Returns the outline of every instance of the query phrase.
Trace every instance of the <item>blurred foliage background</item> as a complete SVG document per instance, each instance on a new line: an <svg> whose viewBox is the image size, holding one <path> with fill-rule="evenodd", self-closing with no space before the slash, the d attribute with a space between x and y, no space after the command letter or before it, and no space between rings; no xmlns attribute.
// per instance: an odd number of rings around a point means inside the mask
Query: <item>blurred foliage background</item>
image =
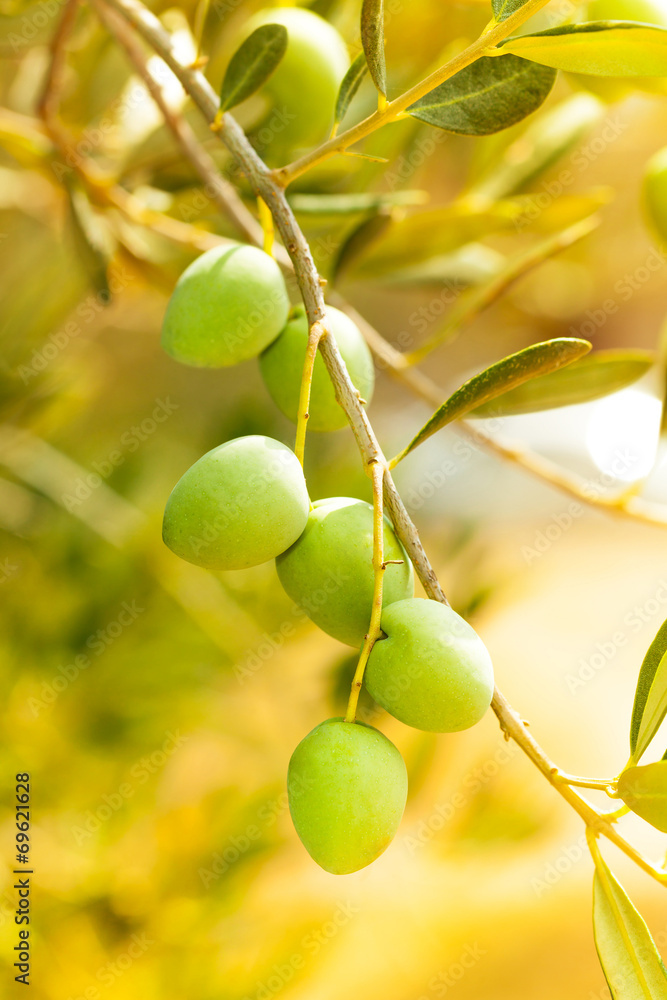
<svg viewBox="0 0 667 1000"><path fill-rule="evenodd" d="M501 734L492 714L472 732L439 738L407 729L364 702L363 714L395 741L408 762L411 798L396 842L370 869L338 879L316 868L298 842L287 812L284 778L292 748L315 723L342 710L353 666L350 652L303 620L278 586L273 565L217 576L180 562L161 545L160 520L166 496L183 471L204 452L228 438L261 431L291 443L294 430L270 403L253 362L229 371L186 370L160 353L159 329L169 291L197 249L104 204L55 156L36 113L60 5L3 0L0 129L1 426L0 431L0 606L2 866L0 952L3 979L13 985L13 775L29 770L33 788L33 996L42 1000L78 998L333 1000L350 992L374 1000L602 998L608 996L594 953L590 923L591 866L578 820ZM541 115L578 96L570 141L521 180L521 166L534 148L534 118L488 140L463 140L408 121L381 131L364 148L389 164L336 158L295 185L294 203L323 272L333 278L348 236L367 215L326 211L306 195L411 191L406 200L441 207L509 176L502 193L538 206L533 219L426 262L409 242L393 271L364 275L363 253L339 270L338 288L391 342L405 349L436 328L463 287L487 279L506 259L596 210L600 227L530 273L427 364L445 390L511 350L557 335L585 335L598 347L655 347L666 309L666 258L642 219L640 188L645 163L667 136L667 103L660 95L630 94L608 104L593 99L582 80L563 78ZM667 611L667 537L659 530L570 506L570 499L449 432L437 436L399 469L398 481L455 608L471 619L493 653L498 681L550 754L569 772L608 776L623 767L632 696L640 659ZM151 209L202 233L235 236L181 156L122 53L85 5L76 18L63 85L62 119L78 139L77 152ZM389 3L387 49L394 95L482 29L491 14L485 2ZM606 488L590 435L609 414L589 404L530 418L509 418L502 429ZM351 433L310 436L306 467L311 496L370 496ZM370 415L390 455L430 411L382 372ZM214 0L202 22L208 77L217 87L244 19L260 5L242 0ZM667 462L656 436L659 411L633 408L611 444L651 453L646 495L667 501ZM667 928L660 888L607 852L665 951ZM357 53L358 0L317 0L312 8L330 18ZM153 6L189 52L197 49L189 32L203 12L190 4ZM223 170L244 186L187 103L183 111ZM628 819L628 833L655 856L664 848L661 836ZM259 98L240 109L244 126L259 130L265 111ZM364 85L352 109L358 118L372 108L374 93ZM540 19L577 15L555 2ZM639 387L648 400L659 390L650 377Z"/></svg>

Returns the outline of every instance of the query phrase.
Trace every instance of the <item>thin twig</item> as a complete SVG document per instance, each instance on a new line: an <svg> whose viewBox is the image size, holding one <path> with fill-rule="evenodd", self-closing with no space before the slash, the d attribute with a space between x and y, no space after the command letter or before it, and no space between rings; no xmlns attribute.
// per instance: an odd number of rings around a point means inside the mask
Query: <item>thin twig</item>
<svg viewBox="0 0 667 1000"><path fill-rule="evenodd" d="M368 660L375 643L382 635L381 620L383 601L383 585L386 566L384 559L384 523L383 500L383 471L379 463L373 463L370 467L373 489L373 553L374 587L371 616L368 633L366 634L352 682L345 720L350 723L355 721L359 697Z"/></svg>

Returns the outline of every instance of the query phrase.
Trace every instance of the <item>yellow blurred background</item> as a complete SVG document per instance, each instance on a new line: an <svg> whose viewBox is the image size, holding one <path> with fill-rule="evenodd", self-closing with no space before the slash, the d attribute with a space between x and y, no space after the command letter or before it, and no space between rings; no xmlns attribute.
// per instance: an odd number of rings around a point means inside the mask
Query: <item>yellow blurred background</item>
<svg viewBox="0 0 667 1000"><path fill-rule="evenodd" d="M46 69L53 17L17 50L5 42L0 70L0 284L2 291L0 385L0 607L1 995L14 996L12 950L17 942L12 866L15 773L30 772L32 789L32 995L39 1000L333 1000L350 994L372 1000L552 1000L608 997L594 949L590 922L592 869L580 822L514 746L505 742L492 713L472 732L437 737L407 729L365 700L361 712L396 743L408 763L411 796L394 845L368 869L346 877L328 876L310 860L291 827L285 792L285 769L294 746L316 723L342 711L354 664L351 651L304 621L278 585L273 564L231 574L211 574L181 562L161 545L160 522L165 499L184 470L210 447L243 433L266 433L292 444L294 428L274 409L252 361L235 370L201 371L177 365L159 350L160 323L170 289L194 252L119 215L79 204L88 232L72 222L82 195L75 183L68 192L44 160L35 108ZM566 771L610 778L624 766L634 685L643 654L667 613L667 533L588 509L571 512L570 499L447 430L402 465L396 477L454 608L470 618L492 652L499 684L553 759ZM530 183L533 194L547 193L565 166L573 172L566 196L599 199L601 224L591 236L533 271L428 364L445 391L507 352L552 336L591 334L595 347L655 347L667 308L666 260L641 217L640 186L645 163L667 137L666 99L641 94L598 109L578 142ZM86 7L71 38L62 116L93 159L149 206L205 231L234 235L181 158L146 96L132 105L117 99L135 85L128 64ZM515 154L528 123L477 142L404 122L372 138L367 149L391 159L387 166L345 159L302 180L300 193L415 189L437 207L459 196L511 148ZM600 484L606 448L628 448L639 463L655 463L644 493L667 504L667 454L657 440L659 409L626 395L606 411L593 404L503 421L502 431ZM416 1L389 5L387 52L395 94L489 20L485 3ZM436 325L451 283L360 282L350 274L340 290L394 344ZM311 497L370 495L348 430L308 438L306 468ZM381 372L370 416L389 455L429 416L429 408ZM258 3L220 3L209 10L204 37L211 80L217 87L239 25ZM603 850L666 953L667 918L660 888L605 846ZM304 214L301 219L323 267L344 236L337 222ZM356 1L315 4L358 49ZM486 260L524 248L540 235L528 230L485 240ZM653 858L664 852L664 838L632 818L622 828ZM155 8L175 31L194 23L194 5ZM0 12L15 25L37 9L7 1ZM557 107L581 82L561 79L546 107ZM660 390L650 376L637 388L645 402ZM359 117L375 98L364 88L354 107ZM107 115L112 124L99 143L93 133ZM630 397L630 417L613 422Z"/></svg>

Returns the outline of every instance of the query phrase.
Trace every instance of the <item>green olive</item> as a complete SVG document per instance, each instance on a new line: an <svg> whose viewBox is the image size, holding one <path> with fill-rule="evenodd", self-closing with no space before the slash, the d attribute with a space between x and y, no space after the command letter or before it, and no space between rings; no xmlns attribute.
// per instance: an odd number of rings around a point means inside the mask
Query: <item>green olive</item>
<svg viewBox="0 0 667 1000"><path fill-rule="evenodd" d="M278 575L286 592L322 630L343 642L357 647L362 643L370 623L374 585L373 554L373 507L363 501L349 498L330 498L315 502L309 515L306 529L296 542L276 560ZM383 600L384 606L413 595L414 586L412 566L389 521L385 519L384 536L384 556L387 561L400 560L387 566L384 575Z"/></svg>
<svg viewBox="0 0 667 1000"><path fill-rule="evenodd" d="M217 368L233 365L256 356L276 338L285 325L289 310L289 301L283 277L274 259L254 246L240 245L215 247L204 253L191 264L180 277L169 302L163 323L162 344L166 352L178 361L191 365Z"/></svg>
<svg viewBox="0 0 667 1000"><path fill-rule="evenodd" d="M171 550L187 561L211 569L228 570L245 568L265 562L280 554L298 538L308 521L309 500L302 469L294 453L283 444L265 436L256 435L233 439L208 452L185 473L173 489L166 506L163 523L163 539Z"/></svg>
<svg viewBox="0 0 667 1000"><path fill-rule="evenodd" d="M297 420L300 389L308 336L308 323L304 308L298 307L280 335L260 356L260 367L263 379L273 400L285 415L293 421ZM333 307L328 307L326 317L329 332L335 339L352 381L365 402L371 402L374 386L374 367L371 353L358 328L348 316ZM346 415L336 400L335 391L322 357L318 353L314 367L309 408L308 430L331 431L347 426Z"/></svg>
<svg viewBox="0 0 667 1000"><path fill-rule="evenodd" d="M334 717L318 725L297 746L290 761L288 775L288 791L290 810L296 831L311 857L325 870L334 874L348 874L369 865L388 847L396 833L404 810L407 794L407 775L404 762L395 745L377 730L362 723L349 723Z"/></svg>
<svg viewBox="0 0 667 1000"><path fill-rule="evenodd" d="M418 729L435 732L454 732L466 729L480 721L491 703L494 688L493 669L488 651L473 628L449 607L432 600L415 598L395 603L384 609L380 625L386 637L376 642L371 652L365 674L366 687L374 700L399 720Z"/></svg>

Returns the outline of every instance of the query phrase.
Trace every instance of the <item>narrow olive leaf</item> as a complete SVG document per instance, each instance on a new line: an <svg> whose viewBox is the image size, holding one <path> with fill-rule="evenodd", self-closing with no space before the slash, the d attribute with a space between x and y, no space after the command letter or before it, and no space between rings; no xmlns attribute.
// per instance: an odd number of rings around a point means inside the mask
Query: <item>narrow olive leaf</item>
<svg viewBox="0 0 667 1000"><path fill-rule="evenodd" d="M639 767L630 767L621 774L618 783L618 792L622 800L631 810L660 831L667 833L667 760L663 759L655 763Z"/></svg>
<svg viewBox="0 0 667 1000"><path fill-rule="evenodd" d="M355 58L341 82L336 102L334 122L337 126L343 119L368 70L365 51Z"/></svg>
<svg viewBox="0 0 667 1000"><path fill-rule="evenodd" d="M499 57L482 57L421 98L406 110L414 117L449 132L465 135L486 135L502 131L531 114L543 103L554 85L556 71L525 59L504 55Z"/></svg>
<svg viewBox="0 0 667 1000"><path fill-rule="evenodd" d="M514 389L496 401L477 407L471 416L478 417L505 416L536 412L591 401L618 391L635 382L651 368L655 360L653 352L637 350L611 349L593 353L559 372L542 376Z"/></svg>
<svg viewBox="0 0 667 1000"><path fill-rule="evenodd" d="M368 244L355 269L355 277L378 278L407 266L412 266L436 256L450 252L470 242L503 230L514 229L524 210L522 205L511 201L500 201L479 210L459 203L439 208L420 211L393 222L381 237Z"/></svg>
<svg viewBox="0 0 667 1000"><path fill-rule="evenodd" d="M593 923L596 948L613 1000L667 1000L667 973L645 922L623 889L598 853L595 857L596 873L594 878L593 905Z"/></svg>
<svg viewBox="0 0 667 1000"><path fill-rule="evenodd" d="M665 620L653 640L645 656L640 669L633 706L630 730L630 744L633 762L637 763L650 741L647 737L649 731L644 721L649 701L655 704L656 698L654 690L658 691L662 682L667 692L667 620Z"/></svg>
<svg viewBox="0 0 667 1000"><path fill-rule="evenodd" d="M591 94L577 93L567 98L549 111L545 111L527 125L518 138L503 151L501 157L490 157L468 194L472 197L503 198L522 190L547 170L566 153L581 142L584 137L599 120L607 106Z"/></svg>
<svg viewBox="0 0 667 1000"><path fill-rule="evenodd" d="M492 0L492 8L495 20L500 22L506 19L512 14L522 7L528 0Z"/></svg>
<svg viewBox="0 0 667 1000"><path fill-rule="evenodd" d="M361 41L368 69L376 87L381 94L386 97L387 88L384 43L384 0L363 0L361 11Z"/></svg>
<svg viewBox="0 0 667 1000"><path fill-rule="evenodd" d="M232 57L225 74L221 89L221 111L227 111L244 101L259 89L276 68L284 56L288 42L288 31L283 25L270 23L260 26L246 39Z"/></svg>
<svg viewBox="0 0 667 1000"><path fill-rule="evenodd" d="M295 194L289 198L290 204L294 211L301 214L334 216L343 215L351 215L394 206L411 206L424 204L428 199L428 193L422 190L399 190L394 192L355 192L336 194L317 194L307 193Z"/></svg>
<svg viewBox="0 0 667 1000"><path fill-rule="evenodd" d="M532 34L512 37L500 42L498 48L552 68L592 75L615 77L667 77L667 28L626 21L596 21L563 25Z"/></svg>
<svg viewBox="0 0 667 1000"><path fill-rule="evenodd" d="M355 227L342 244L332 266L331 277L332 282L339 280L343 274L350 268L363 253L367 246L373 244L391 225L391 215L388 210L384 209L364 219L359 225Z"/></svg>
<svg viewBox="0 0 667 1000"><path fill-rule="evenodd" d="M454 420L459 419L482 404L498 397L516 386L545 373L554 371L573 362L591 349L591 344L587 341L574 338L559 338L534 345L507 357L472 377L447 399L406 447L390 464L394 466L429 437Z"/></svg>
<svg viewBox="0 0 667 1000"><path fill-rule="evenodd" d="M65 184L69 207L68 220L75 249L91 286L102 302L108 303L112 297L108 279L108 270L115 247L106 225L106 221L95 213L85 193L70 183Z"/></svg>

